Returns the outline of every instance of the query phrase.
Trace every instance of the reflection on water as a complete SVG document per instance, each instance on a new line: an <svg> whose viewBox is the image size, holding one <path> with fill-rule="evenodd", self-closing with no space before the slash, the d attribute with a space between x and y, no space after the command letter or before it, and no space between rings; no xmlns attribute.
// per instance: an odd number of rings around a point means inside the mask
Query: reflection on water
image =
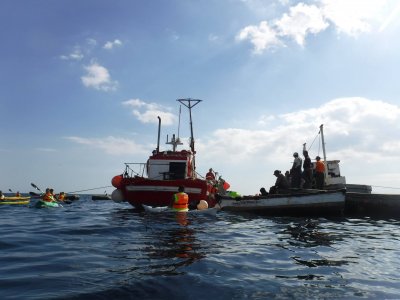
<svg viewBox="0 0 400 300"><path fill-rule="evenodd" d="M292 238L292 240L287 241L292 245L302 246L306 247L327 246L331 245L334 242L341 239L339 236L331 232L322 232L318 219L301 219L296 222L291 222L282 232L285 234L281 237L286 239L286 235L289 234Z"/></svg>
<svg viewBox="0 0 400 300"><path fill-rule="evenodd" d="M195 230L191 228L191 216L185 213L175 213L162 216L158 214L148 214L145 216L146 220L146 241L142 251L149 259L149 267L146 273L148 275L176 275L181 274L184 270L178 270L182 267L190 265L195 261L205 257L204 243L202 243L196 239Z"/></svg>
<svg viewBox="0 0 400 300"><path fill-rule="evenodd" d="M129 206L118 205L111 202L81 201L59 210L42 210L26 208L1 207L0 232L0 292L2 299L96 299L299 299L391 299L400 298L399 276L400 272L400 221L396 220L300 218L268 217L220 212L215 217L205 217L183 214L149 214L136 211Z"/></svg>

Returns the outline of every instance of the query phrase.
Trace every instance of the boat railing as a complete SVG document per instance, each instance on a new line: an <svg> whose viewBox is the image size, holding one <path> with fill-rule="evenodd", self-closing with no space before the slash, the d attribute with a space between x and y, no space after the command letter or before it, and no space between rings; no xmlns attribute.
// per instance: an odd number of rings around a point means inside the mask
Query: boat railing
<svg viewBox="0 0 400 300"><path fill-rule="evenodd" d="M139 176L140 177L144 177L147 165L146 163L125 163L125 167L124 176L126 178Z"/></svg>

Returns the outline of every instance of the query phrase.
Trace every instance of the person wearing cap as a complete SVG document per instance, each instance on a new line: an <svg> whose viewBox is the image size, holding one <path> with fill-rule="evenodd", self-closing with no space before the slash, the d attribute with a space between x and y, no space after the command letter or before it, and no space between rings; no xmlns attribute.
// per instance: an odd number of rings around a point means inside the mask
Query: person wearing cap
<svg viewBox="0 0 400 300"><path fill-rule="evenodd" d="M303 167L303 174L304 183L303 188L306 189L310 189L312 186L312 177L313 173L311 160L308 154L308 151L304 150L303 153L304 158Z"/></svg>
<svg viewBox="0 0 400 300"><path fill-rule="evenodd" d="M320 157L318 155L316 158L315 170L316 178L316 188L318 189L322 189L324 188L325 174L325 164L322 162Z"/></svg>
<svg viewBox="0 0 400 300"><path fill-rule="evenodd" d="M284 174L282 174L280 170L275 170L273 174L273 175L277 177L276 181L274 186L271 187L269 193L272 194L287 193L289 189L289 184Z"/></svg>
<svg viewBox="0 0 400 300"><path fill-rule="evenodd" d="M301 173L302 160L299 156L297 152L294 152L293 155L294 159L292 167L290 171L291 177L291 187L294 188L300 188L301 182Z"/></svg>
<svg viewBox="0 0 400 300"><path fill-rule="evenodd" d="M214 181L215 179L215 175L212 168L210 168L206 175L206 180L210 180Z"/></svg>

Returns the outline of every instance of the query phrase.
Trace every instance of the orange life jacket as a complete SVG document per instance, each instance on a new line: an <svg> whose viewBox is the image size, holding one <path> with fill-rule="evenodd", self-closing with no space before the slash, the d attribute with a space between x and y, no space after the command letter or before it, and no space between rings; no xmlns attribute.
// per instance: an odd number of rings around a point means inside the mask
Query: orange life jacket
<svg viewBox="0 0 400 300"><path fill-rule="evenodd" d="M316 166L315 168L316 172L323 173L324 173L325 169L325 166L323 162L322 161L318 161L316 162Z"/></svg>
<svg viewBox="0 0 400 300"><path fill-rule="evenodd" d="M51 193L49 192L47 193L43 196L42 200L48 202L52 202L54 199Z"/></svg>
<svg viewBox="0 0 400 300"><path fill-rule="evenodd" d="M174 199L173 206L172 208L177 211L188 211L188 207L189 199L188 194L187 194L183 192L179 192L179 193L174 194Z"/></svg>
<svg viewBox="0 0 400 300"><path fill-rule="evenodd" d="M59 202L60 201L64 201L65 197L65 194L59 194L58 197Z"/></svg>

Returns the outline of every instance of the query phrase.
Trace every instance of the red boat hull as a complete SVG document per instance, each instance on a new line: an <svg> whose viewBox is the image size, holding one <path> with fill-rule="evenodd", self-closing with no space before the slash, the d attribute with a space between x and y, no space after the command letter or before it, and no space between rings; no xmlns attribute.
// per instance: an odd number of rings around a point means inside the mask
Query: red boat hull
<svg viewBox="0 0 400 300"><path fill-rule="evenodd" d="M217 203L214 198L207 193L207 183L205 180L197 179L186 179L164 180L153 180L141 177L136 177L134 178L122 178L116 187L122 192L123 200L128 202L135 207L140 208L142 204L150 206L166 206L170 205L174 194L178 192L178 186L184 186L186 192L189 196L189 202L190 206L194 206L198 204L200 200L206 200L211 208Z"/></svg>

